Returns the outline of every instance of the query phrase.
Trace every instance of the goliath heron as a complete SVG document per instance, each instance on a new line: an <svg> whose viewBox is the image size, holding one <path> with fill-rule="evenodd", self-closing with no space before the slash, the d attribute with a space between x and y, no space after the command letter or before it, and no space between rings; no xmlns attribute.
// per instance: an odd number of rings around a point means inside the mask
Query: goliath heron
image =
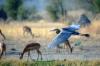
<svg viewBox="0 0 100 66"><path fill-rule="evenodd" d="M54 48L59 46L60 44L65 43L67 44L65 45L68 45L72 53L72 48L68 40L71 36L72 35L77 35L89 37L91 35L87 34L82 34L78 32L75 31L80 29L80 25L76 25L74 24L72 25L68 26L70 27L65 27L61 29L60 33L57 33L59 34L55 37L54 38L50 43L49 42L48 48ZM50 31L53 31L58 30L56 29L52 30Z"/></svg>

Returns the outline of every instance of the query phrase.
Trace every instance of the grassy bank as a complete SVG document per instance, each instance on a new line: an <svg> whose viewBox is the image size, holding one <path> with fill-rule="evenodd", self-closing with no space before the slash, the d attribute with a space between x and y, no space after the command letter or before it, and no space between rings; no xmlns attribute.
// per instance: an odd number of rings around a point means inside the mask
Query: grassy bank
<svg viewBox="0 0 100 66"><path fill-rule="evenodd" d="M100 66L100 61L78 61L80 60L74 61L30 61L30 62L19 60L1 60L0 62L0 66Z"/></svg>

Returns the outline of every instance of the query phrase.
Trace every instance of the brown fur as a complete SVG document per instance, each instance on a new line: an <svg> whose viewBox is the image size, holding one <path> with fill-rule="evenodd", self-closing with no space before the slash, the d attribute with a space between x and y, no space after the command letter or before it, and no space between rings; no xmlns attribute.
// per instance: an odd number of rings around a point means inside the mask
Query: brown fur
<svg viewBox="0 0 100 66"><path fill-rule="evenodd" d="M2 32L0 28L0 33L4 39L5 41L6 38L4 34Z"/></svg>
<svg viewBox="0 0 100 66"><path fill-rule="evenodd" d="M5 51L6 54L6 44L4 43L0 43L2 44L1 47L0 52L1 50L0 59L1 59Z"/></svg>
<svg viewBox="0 0 100 66"><path fill-rule="evenodd" d="M24 26L23 29L23 34L25 37L25 33L30 34L33 38L34 36L34 34L32 34L32 31L30 27L26 26Z"/></svg>
<svg viewBox="0 0 100 66"><path fill-rule="evenodd" d="M21 54L20 59L23 59L23 55L27 52L28 52L28 58L30 55L30 51L35 50L36 50L38 54L38 58L37 59L39 58L39 55L41 55L41 60L42 58L42 54L40 50L39 50L41 46L40 45L39 43L31 43L27 45L26 45L22 53Z"/></svg>

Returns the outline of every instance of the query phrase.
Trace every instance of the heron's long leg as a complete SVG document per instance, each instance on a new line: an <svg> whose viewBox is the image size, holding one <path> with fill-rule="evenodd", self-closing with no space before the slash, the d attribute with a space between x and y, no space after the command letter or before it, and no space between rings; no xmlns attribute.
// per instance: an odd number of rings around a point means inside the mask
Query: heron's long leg
<svg viewBox="0 0 100 66"><path fill-rule="evenodd" d="M71 54L73 50L68 40L65 42L66 47L68 45L70 49Z"/></svg>
<svg viewBox="0 0 100 66"><path fill-rule="evenodd" d="M56 52L59 53L60 53L60 48L62 48L58 45L57 44L57 48Z"/></svg>

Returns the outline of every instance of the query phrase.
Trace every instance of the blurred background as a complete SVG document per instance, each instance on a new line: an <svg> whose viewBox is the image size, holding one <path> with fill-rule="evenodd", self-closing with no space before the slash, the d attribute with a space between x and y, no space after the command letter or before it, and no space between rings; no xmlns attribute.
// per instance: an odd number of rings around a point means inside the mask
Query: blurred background
<svg viewBox="0 0 100 66"><path fill-rule="evenodd" d="M75 24L80 24L81 26L81 30L80 28L79 32L84 33L89 33L91 37L89 39L87 38L79 37L77 36L69 38L71 39L70 41L72 44L75 40L79 40L81 41L83 45L89 45L90 47L90 44L94 46L99 46L100 38L100 0L0 0L0 29L1 29L3 34L4 34L6 38L5 43L8 45L9 49L14 48L18 49L22 49L27 43L32 41L33 42L38 42L42 44L40 45L48 45L48 44L52 39L52 38L56 36L56 34L57 33L48 31L55 28L61 28L70 25L74 23ZM32 31L32 32L35 36L33 39L31 35L29 35L24 36L23 34L24 30L23 31L24 26L28 26ZM2 41L2 37L0 34L0 41Z"/></svg>

